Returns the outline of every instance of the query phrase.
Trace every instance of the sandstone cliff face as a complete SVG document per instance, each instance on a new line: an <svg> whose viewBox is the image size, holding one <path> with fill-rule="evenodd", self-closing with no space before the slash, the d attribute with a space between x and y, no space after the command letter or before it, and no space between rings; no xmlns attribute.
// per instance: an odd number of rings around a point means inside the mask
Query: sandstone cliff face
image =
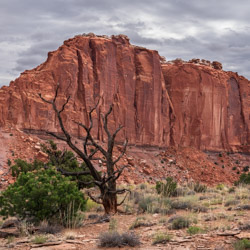
<svg viewBox="0 0 250 250"><path fill-rule="evenodd" d="M88 123L87 111L96 103L100 96L100 112L104 114L108 109L110 104L114 103L114 110L110 117L109 123L111 130L116 128L121 124L125 126L120 135L120 139L127 137L131 144L152 145L164 146L169 144L169 103L158 52L130 45L128 39L124 36L120 36L109 39L101 37L78 36L73 39L67 40L57 51L49 53L47 61L33 70L26 71L8 87L2 88L0 92L0 125L14 124L23 129L39 131L39 130L60 131L55 115L51 108L37 97L40 91L45 98L49 99L53 97L57 83L60 84L58 107L62 104L67 96L72 96L63 116L70 132L78 136L82 135L81 129L70 121L75 120ZM94 116L95 127L95 134L98 139L104 139L101 124L100 113Z"/></svg>
<svg viewBox="0 0 250 250"><path fill-rule="evenodd" d="M192 146L204 150L236 150L249 151L250 100L249 81L243 77L238 76L237 73L227 72L210 67L191 63L176 64L166 64L162 65L164 75L166 84L173 106L172 113L173 113L171 133L171 144L175 145Z"/></svg>
<svg viewBox="0 0 250 250"><path fill-rule="evenodd" d="M94 132L96 137L101 140L105 139L101 126L100 114L108 110L110 103L114 104L114 110L110 117L109 125L112 131L121 123L125 126L118 139L122 141L126 136L131 144L141 145L164 146L174 145L191 146L205 150L234 150L249 151L250 100L249 81L235 73L222 71L208 66L191 63L169 64L161 64L161 59L157 52L143 48L130 45L128 38L124 36L114 36L110 39L106 37L84 36L79 36L68 40L56 51L49 53L47 61L36 68L25 72L8 87L0 88L0 126L15 126L19 128L35 132L45 130L61 132L54 113L51 107L41 101L37 93L41 93L47 99L53 98L56 86L60 84L58 100L59 107L70 94L71 98L63 115L66 126L71 133L78 136L82 136L82 131L72 120L88 123L87 111L95 104L100 96L100 112L94 115L95 128Z"/></svg>

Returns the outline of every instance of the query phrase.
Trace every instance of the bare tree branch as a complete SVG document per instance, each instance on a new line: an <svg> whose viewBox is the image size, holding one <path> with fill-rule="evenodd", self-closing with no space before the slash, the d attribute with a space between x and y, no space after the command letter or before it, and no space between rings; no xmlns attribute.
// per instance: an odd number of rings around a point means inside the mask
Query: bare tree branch
<svg viewBox="0 0 250 250"><path fill-rule="evenodd" d="M98 198L93 197L89 191L88 193L87 193L90 198L91 199L98 204L102 204L102 202L97 200Z"/></svg>
<svg viewBox="0 0 250 250"><path fill-rule="evenodd" d="M126 139L123 145L122 153L119 155L119 157L113 162L114 166L117 162L121 161L120 160L124 155L125 154L128 142L128 140Z"/></svg>
<svg viewBox="0 0 250 250"><path fill-rule="evenodd" d="M111 138L111 135L108 129L108 117L111 113L113 108L111 104L108 111L105 115L106 116L102 116L103 121L104 125L104 129L106 133L108 136L108 140L112 139Z"/></svg>
<svg viewBox="0 0 250 250"><path fill-rule="evenodd" d="M64 111L65 106L67 105L71 97L69 95L66 101L62 106L61 111L60 109L59 114Z"/></svg>
<svg viewBox="0 0 250 250"><path fill-rule="evenodd" d="M121 206L125 201L127 197L128 194L131 194L131 191L130 190L126 190L127 192L125 196L121 202L116 204L118 205L116 206Z"/></svg>
<svg viewBox="0 0 250 250"><path fill-rule="evenodd" d="M77 176L88 175L92 174L88 171L74 172L72 172L63 170L62 168L58 168L56 169L64 175L67 176Z"/></svg>

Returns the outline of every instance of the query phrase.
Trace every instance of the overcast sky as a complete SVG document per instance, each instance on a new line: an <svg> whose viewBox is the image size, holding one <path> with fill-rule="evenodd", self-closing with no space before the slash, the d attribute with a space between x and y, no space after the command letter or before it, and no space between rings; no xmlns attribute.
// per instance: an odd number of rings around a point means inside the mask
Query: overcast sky
<svg viewBox="0 0 250 250"><path fill-rule="evenodd" d="M250 79L250 0L244 0L126 0L5 0L0 0L0 85L8 85L10 81L15 79L24 70L33 68L46 60L48 51L56 50L65 40L78 34L93 32L99 35L125 34L130 37L131 43L158 50L160 54L168 60L179 58L186 60L194 58L208 59L212 61L216 60L222 62L225 70L235 71Z"/></svg>

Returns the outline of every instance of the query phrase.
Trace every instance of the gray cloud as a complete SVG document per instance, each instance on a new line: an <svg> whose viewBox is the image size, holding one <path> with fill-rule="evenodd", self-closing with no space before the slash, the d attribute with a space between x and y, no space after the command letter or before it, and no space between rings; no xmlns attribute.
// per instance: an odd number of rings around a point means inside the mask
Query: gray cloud
<svg viewBox="0 0 250 250"><path fill-rule="evenodd" d="M125 1L109 0L45 0L41 1L27 0L1 0L0 5L0 85L6 85L23 71L34 67L46 60L47 52L56 49L67 39L77 34L92 32L99 34L105 34L109 35L123 33L129 36L132 43L157 50L169 60L180 58L187 60L194 58L202 58L210 60L217 60L223 63L225 70L232 70L250 78L249 66L250 46L250 18L249 14L250 2L246 0L237 1L229 0L212 0L208 1L192 0L160 0L156 1L150 0L129 0Z"/></svg>

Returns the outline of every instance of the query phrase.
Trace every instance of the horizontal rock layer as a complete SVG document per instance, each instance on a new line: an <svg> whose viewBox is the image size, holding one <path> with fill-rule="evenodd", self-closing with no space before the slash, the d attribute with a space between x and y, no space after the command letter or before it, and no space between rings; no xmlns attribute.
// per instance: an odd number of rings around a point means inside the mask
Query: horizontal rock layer
<svg viewBox="0 0 250 250"><path fill-rule="evenodd" d="M171 145L193 146L205 150L234 150L249 151L249 119L250 114L249 81L235 73L215 69L210 66L193 63L162 63L162 58L155 51L131 45L126 36L113 36L112 38L91 36L78 36L68 40L57 50L49 53L47 61L36 68L25 72L7 87L2 87L0 91L0 126L12 126L29 131L38 132L42 130L60 132L60 128L52 107L43 102L39 97L38 93L48 100L53 98L57 84L60 85L57 102L58 108L64 103L67 97L71 97L63 115L66 126L70 133L80 137L83 131L72 120L80 121L86 124L89 122L87 113L100 98L98 112L93 114L94 120L94 128L93 132L97 139L105 141L105 134L102 128L101 114L106 113L111 103L114 107L113 112L110 116L109 123L110 130L114 130L121 124L126 127L120 132L118 140L122 141L126 136L131 144L165 147Z"/></svg>

